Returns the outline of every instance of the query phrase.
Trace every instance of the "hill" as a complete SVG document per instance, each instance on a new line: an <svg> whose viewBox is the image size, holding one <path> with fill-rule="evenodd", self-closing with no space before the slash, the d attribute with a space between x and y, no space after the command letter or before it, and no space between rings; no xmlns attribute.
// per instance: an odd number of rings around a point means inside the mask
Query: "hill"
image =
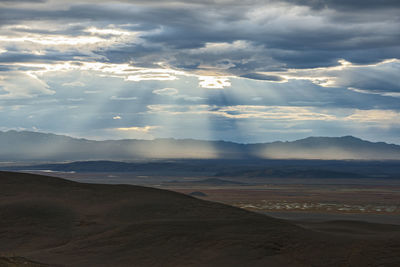
<svg viewBox="0 0 400 267"><path fill-rule="evenodd" d="M362 266L373 265L396 266L400 261L400 227L371 224L353 223L344 227L335 227L336 223L332 222L326 227L318 226L316 230L273 218L224 205L201 200L174 192L137 186L119 185L83 184L52 177L18 173L0 172L0 250L3 255L0 259L0 264L15 263L21 265L25 262L35 266L137 266Z"/></svg>
<svg viewBox="0 0 400 267"><path fill-rule="evenodd" d="M312 137L291 142L280 142L253 144L243 144L221 141L206 141L186 139L182 140L170 139L140 140L116 140L96 141L84 139L78 139L61 135L23 131L0 132L0 161L66 161L89 160L129 160L152 159L247 159L333 159L392 160L400 160L400 146L381 142L375 143L359 139L351 136L339 137Z"/></svg>

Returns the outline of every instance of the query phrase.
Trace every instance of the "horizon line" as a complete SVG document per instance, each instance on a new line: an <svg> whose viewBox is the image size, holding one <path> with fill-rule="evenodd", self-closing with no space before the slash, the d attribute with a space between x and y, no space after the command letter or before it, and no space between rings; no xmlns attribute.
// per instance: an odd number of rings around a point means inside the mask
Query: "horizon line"
<svg viewBox="0 0 400 267"><path fill-rule="evenodd" d="M248 145L265 144L278 143L276 142L285 143L290 143L307 139L312 138L344 138L349 137L357 139L363 141L373 143L384 143L384 144L400 146L400 144L395 143L391 143L383 141L372 141L351 135L335 136L308 136L303 138L297 139L291 141L287 140L284 141L280 140L260 142L246 143L220 139L205 139L185 138L165 137L149 139L121 138L123 139L92 139L84 137L79 137L67 134L50 132L46 132L30 130L22 130L11 129L7 130L0 130L0 132L4 133L11 132L16 132L20 133L25 132L31 133L46 134L68 137L74 139L82 140L99 142L110 141L123 141L127 140L138 141L147 141L166 140L187 141L191 140L192 141L217 142L223 142L236 144L241 145Z"/></svg>

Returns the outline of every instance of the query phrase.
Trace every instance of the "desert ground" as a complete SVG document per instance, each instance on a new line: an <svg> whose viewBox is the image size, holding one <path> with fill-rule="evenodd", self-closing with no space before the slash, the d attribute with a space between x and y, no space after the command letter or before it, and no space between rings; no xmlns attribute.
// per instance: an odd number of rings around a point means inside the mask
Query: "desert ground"
<svg viewBox="0 0 400 267"><path fill-rule="evenodd" d="M381 223L400 224L400 179L394 179L382 181L381 179L311 179L287 178L283 179L271 178L261 178L223 177L186 175L178 176L163 176L147 174L121 173L106 173L42 172L35 172L41 174L53 175L75 181L93 183L116 184L129 184L140 185L175 191L189 195L194 192L200 192L204 194L192 194L194 196L201 199L222 203L252 211L267 214L271 216L286 219L319 221L336 220L357 220Z"/></svg>
<svg viewBox="0 0 400 267"><path fill-rule="evenodd" d="M172 191L140 186L80 183L47 176L6 172L0 172L0 249L1 253L0 266L220 266L397 266L400 262L400 226L393 224L382 224L347 220L320 222L283 220L239 208L201 199Z"/></svg>

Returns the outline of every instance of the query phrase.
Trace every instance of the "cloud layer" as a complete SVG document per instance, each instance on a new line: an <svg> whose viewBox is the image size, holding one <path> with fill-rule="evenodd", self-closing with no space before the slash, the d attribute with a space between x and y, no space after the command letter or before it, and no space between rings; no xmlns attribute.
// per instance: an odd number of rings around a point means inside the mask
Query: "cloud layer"
<svg viewBox="0 0 400 267"><path fill-rule="evenodd" d="M399 143L400 82L400 6L399 1L274 0L264 1L257 0L151 1L132 0L104 1L23 0L19 1L0 1L0 114L4 129L16 128L36 129L89 137L104 138L135 137L140 132L144 138L165 137L223 139L244 142L296 139L309 135L342 135L353 134L365 138Z"/></svg>

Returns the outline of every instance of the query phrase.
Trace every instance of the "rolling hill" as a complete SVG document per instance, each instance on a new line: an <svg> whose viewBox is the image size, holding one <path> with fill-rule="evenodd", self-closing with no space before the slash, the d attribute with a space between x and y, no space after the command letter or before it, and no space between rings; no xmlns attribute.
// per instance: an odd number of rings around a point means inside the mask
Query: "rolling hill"
<svg viewBox="0 0 400 267"><path fill-rule="evenodd" d="M359 223L343 223L316 224L316 230L281 220L216 203L201 200L185 195L169 191L130 185L115 185L83 184L52 177L18 173L0 172L0 266L223 266L397 266L400 261L400 226Z"/></svg>

